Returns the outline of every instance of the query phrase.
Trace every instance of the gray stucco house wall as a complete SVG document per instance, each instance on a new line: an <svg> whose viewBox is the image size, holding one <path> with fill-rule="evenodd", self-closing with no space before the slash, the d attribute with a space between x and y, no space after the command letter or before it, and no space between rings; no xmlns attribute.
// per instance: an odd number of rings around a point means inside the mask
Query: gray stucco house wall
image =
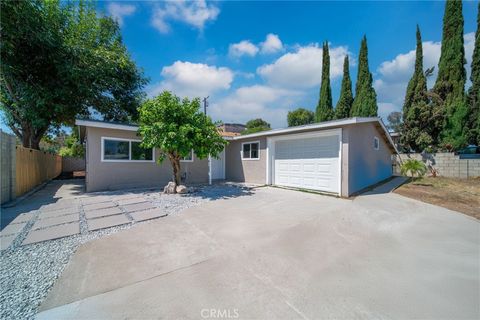
<svg viewBox="0 0 480 320"><path fill-rule="evenodd" d="M231 140L226 148L226 180L237 182L246 182L256 184L265 184L266 180L266 158L267 154L266 149L266 138L264 137L249 139ZM258 160L242 160L241 156L242 144L246 142L260 142L260 156Z"/></svg>
<svg viewBox="0 0 480 320"><path fill-rule="evenodd" d="M318 177L325 173L331 172L329 179L333 187L326 191L345 197L349 196L390 177L392 173L392 154L396 153L396 149L385 127L379 118L351 118L284 129L279 129L247 135L225 138L229 141L224 154L224 177L226 181L242 182L261 185L268 184L283 185L275 180L279 169L275 169L275 146L287 140L293 141L287 149L294 159L302 159L302 154L296 153L297 146L312 137L325 137L329 141L329 147L335 147L329 153L311 158L319 163L314 165L323 169L317 172ZM77 124L81 126L81 131L86 140L87 149L86 162L86 188L88 192L138 187L163 186L172 179L172 171L170 163L166 159L160 166L156 161L146 162L110 162L102 160L102 138L141 140L137 135L138 127L126 125L78 120ZM194 156L193 162L181 162L181 168L188 184L209 182L209 163L207 159L199 160ZM258 159L242 159L243 143L258 143ZM312 180L313 174L305 169L309 164L303 162L303 181ZM155 160L159 159L159 150L155 150ZM303 152L311 150L311 147L303 147ZM326 165L322 163L324 158L329 161ZM323 148L326 144L319 144L318 148ZM299 166L293 162L293 166Z"/></svg>
<svg viewBox="0 0 480 320"><path fill-rule="evenodd" d="M137 140L140 139L135 131L130 131L106 128L90 127L86 127L86 188L87 192L107 190L123 189L137 187L161 187L167 184L172 179L172 168L167 158L160 166L156 161L152 162L103 162L101 157L102 151L102 137L116 138ZM186 183L204 183L208 182L208 160L204 159L203 160L197 159L194 154L193 162L181 162L182 174L186 172ZM155 155L154 160L159 159L159 150L155 150Z"/></svg>

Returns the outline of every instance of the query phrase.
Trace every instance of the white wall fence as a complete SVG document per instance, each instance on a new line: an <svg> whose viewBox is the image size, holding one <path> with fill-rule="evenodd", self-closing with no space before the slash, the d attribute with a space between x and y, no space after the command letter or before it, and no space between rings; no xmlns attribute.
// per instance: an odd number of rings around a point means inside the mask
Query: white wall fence
<svg viewBox="0 0 480 320"><path fill-rule="evenodd" d="M480 177L480 159L462 159L453 153L412 153L408 154L395 155L394 166L394 173L400 174L401 161L404 161L410 158L423 161L427 166L430 165L437 170L439 176L458 178L467 178Z"/></svg>
<svg viewBox="0 0 480 320"><path fill-rule="evenodd" d="M16 140L15 136L5 133L0 130L0 176L1 180L0 199L0 203L4 203L15 199L16 195L16 163L15 159L16 151Z"/></svg>
<svg viewBox="0 0 480 320"><path fill-rule="evenodd" d="M76 171L85 171L86 167L85 159L84 158L64 157L62 159L62 172L69 173Z"/></svg>

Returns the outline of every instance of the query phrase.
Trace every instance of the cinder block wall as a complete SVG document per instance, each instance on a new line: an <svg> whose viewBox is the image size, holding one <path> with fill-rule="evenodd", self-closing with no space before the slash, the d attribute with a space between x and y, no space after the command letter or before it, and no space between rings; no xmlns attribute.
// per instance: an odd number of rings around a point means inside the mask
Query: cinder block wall
<svg viewBox="0 0 480 320"><path fill-rule="evenodd" d="M410 154L400 154L395 157L395 173L400 174L400 166L401 166L399 158L404 161L411 158L423 161L423 162L432 166L438 170L438 174L441 176L457 178L471 178L480 176L480 159L460 159L459 156L452 153L442 153L428 154L412 153Z"/></svg>
<svg viewBox="0 0 480 320"><path fill-rule="evenodd" d="M86 163L84 158L63 157L62 160L62 172L66 172L68 173L76 171L85 171L86 167Z"/></svg>
<svg viewBox="0 0 480 320"><path fill-rule="evenodd" d="M15 136L5 133L0 130L0 163L1 197L1 204L8 202L15 199L16 189L16 140Z"/></svg>

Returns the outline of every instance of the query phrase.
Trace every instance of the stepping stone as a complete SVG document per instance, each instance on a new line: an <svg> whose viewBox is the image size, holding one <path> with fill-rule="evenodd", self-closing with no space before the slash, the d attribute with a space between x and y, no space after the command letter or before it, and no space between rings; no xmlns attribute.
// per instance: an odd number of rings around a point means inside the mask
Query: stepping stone
<svg viewBox="0 0 480 320"><path fill-rule="evenodd" d="M78 222L79 220L79 213L75 213L77 214L73 214L56 217L51 218L47 219L37 220L33 226L32 229L40 229L57 225L73 222Z"/></svg>
<svg viewBox="0 0 480 320"><path fill-rule="evenodd" d="M123 213L119 207L112 207L110 208L102 209L91 211L84 212L87 219L91 219L96 218L113 215L119 214Z"/></svg>
<svg viewBox="0 0 480 320"><path fill-rule="evenodd" d="M8 248L13 242L17 235L10 235L8 236L0 237L0 250L4 250Z"/></svg>
<svg viewBox="0 0 480 320"><path fill-rule="evenodd" d="M119 205L125 205L139 203L147 202L148 201L144 198L142 197L136 197L138 198L133 198L122 200L117 201Z"/></svg>
<svg viewBox="0 0 480 320"><path fill-rule="evenodd" d="M153 219L167 216L167 214L163 212L162 211L161 209L157 208L148 210L142 211L140 211L134 212L130 214L135 221L141 221Z"/></svg>
<svg viewBox="0 0 480 320"><path fill-rule="evenodd" d="M73 214L78 213L79 213L79 209L76 207L71 207L73 208L62 209L64 210L41 212L39 215L39 219L47 219L51 218L56 217Z"/></svg>
<svg viewBox="0 0 480 320"><path fill-rule="evenodd" d="M90 211L107 208L117 206L116 204L110 201L109 202L95 203L94 204L84 205L83 209L84 209L85 212Z"/></svg>
<svg viewBox="0 0 480 320"><path fill-rule="evenodd" d="M79 222L74 222L68 224L53 226L45 229L39 230L30 231L25 239L22 244L23 245L35 243L50 240L61 238L81 233L80 232L80 226Z"/></svg>
<svg viewBox="0 0 480 320"><path fill-rule="evenodd" d="M124 214L120 214L118 215L114 215L100 218L87 220L88 228L89 232L90 231L116 226L130 223L130 221Z"/></svg>
<svg viewBox="0 0 480 320"><path fill-rule="evenodd" d="M19 223L17 224L11 224L7 225L4 229L1 230L0 235L1 236L11 235L19 233L25 227L27 223Z"/></svg>
<svg viewBox="0 0 480 320"><path fill-rule="evenodd" d="M11 222L9 223L12 224L25 223L31 220L34 216L34 211L26 213L23 213L19 215Z"/></svg>
<svg viewBox="0 0 480 320"><path fill-rule="evenodd" d="M116 201L126 200L128 199L137 198L142 195L138 194L122 194L124 195L119 195L114 197L113 200Z"/></svg>
<svg viewBox="0 0 480 320"><path fill-rule="evenodd" d="M81 201L83 205L106 202L111 201L111 196L94 196L90 197L87 197L82 199Z"/></svg>
<svg viewBox="0 0 480 320"><path fill-rule="evenodd" d="M73 208L78 206L78 204L77 202L73 200L68 200L70 201L64 201L50 204L41 206L40 210L44 212L51 211L56 211L68 209Z"/></svg>
<svg viewBox="0 0 480 320"><path fill-rule="evenodd" d="M123 208L128 212L142 211L143 210L152 209L156 208L150 203L148 202L145 202L141 203L127 205L124 205Z"/></svg>

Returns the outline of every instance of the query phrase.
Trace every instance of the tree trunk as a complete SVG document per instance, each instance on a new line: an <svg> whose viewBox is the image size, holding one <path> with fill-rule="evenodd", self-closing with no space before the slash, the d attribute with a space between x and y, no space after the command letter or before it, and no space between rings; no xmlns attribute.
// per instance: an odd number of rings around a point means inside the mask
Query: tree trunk
<svg viewBox="0 0 480 320"><path fill-rule="evenodd" d="M30 129L28 128L22 127L22 134L21 138L23 147L28 148L32 147L31 146L31 138L32 134Z"/></svg>
<svg viewBox="0 0 480 320"><path fill-rule="evenodd" d="M169 159L172 165L173 171L173 181L175 182L176 186L179 186L181 183L181 176L180 172L181 172L180 162L180 158L175 154L169 154Z"/></svg>
<svg viewBox="0 0 480 320"><path fill-rule="evenodd" d="M31 148L33 149L40 150L40 146L39 145L41 140L48 128L40 128L42 129L37 129L34 134L31 138Z"/></svg>

